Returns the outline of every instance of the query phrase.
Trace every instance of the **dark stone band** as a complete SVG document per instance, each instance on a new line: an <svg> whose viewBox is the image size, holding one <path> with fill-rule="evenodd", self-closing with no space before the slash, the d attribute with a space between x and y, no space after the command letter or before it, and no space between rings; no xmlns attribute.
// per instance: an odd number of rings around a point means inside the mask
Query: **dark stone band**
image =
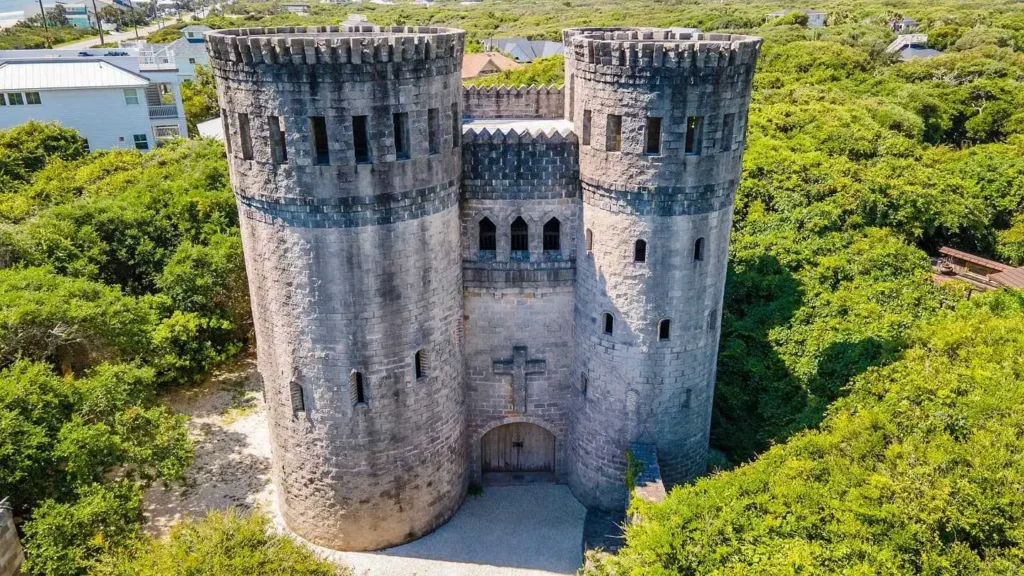
<svg viewBox="0 0 1024 576"><path fill-rule="evenodd" d="M446 183L402 192L378 195L334 198L281 198L257 194L245 196L235 193L243 217L255 221L293 227L316 228L345 228L393 224L436 214L457 205L459 197L458 179L453 179Z"/></svg>
<svg viewBox="0 0 1024 576"><path fill-rule="evenodd" d="M583 203L611 212L645 216L673 216L707 214L728 208L734 203L734 191L738 182L732 180L715 185L689 187L673 186L642 186L630 187L619 185L613 187L607 184L581 177Z"/></svg>

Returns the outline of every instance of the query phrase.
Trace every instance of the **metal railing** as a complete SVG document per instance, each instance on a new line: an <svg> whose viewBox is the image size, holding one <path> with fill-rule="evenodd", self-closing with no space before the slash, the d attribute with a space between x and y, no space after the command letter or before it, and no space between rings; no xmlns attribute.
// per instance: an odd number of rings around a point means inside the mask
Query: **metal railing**
<svg viewBox="0 0 1024 576"><path fill-rule="evenodd" d="M165 105L149 106L149 115L151 119L161 119L178 118L178 110L176 104Z"/></svg>
<svg viewBox="0 0 1024 576"><path fill-rule="evenodd" d="M173 50L166 48L156 50L149 48L140 49L139 56L140 70L167 70L176 69L175 56Z"/></svg>

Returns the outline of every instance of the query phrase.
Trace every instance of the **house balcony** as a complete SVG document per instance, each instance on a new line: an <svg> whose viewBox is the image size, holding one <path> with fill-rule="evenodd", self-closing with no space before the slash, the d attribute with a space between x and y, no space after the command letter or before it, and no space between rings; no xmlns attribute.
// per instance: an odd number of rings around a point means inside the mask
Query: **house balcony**
<svg viewBox="0 0 1024 576"><path fill-rule="evenodd" d="M179 117L177 106L174 104L170 104L166 105L149 105L149 117L152 119L175 119Z"/></svg>
<svg viewBox="0 0 1024 576"><path fill-rule="evenodd" d="M145 71L176 70L177 66L175 60L174 51L166 48L157 50L142 48L139 53L140 70Z"/></svg>

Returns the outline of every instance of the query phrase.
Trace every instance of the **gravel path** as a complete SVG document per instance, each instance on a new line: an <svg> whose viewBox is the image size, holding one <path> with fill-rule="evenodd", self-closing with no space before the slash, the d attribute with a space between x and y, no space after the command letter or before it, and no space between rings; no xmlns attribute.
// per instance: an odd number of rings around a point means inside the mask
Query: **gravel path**
<svg viewBox="0 0 1024 576"><path fill-rule="evenodd" d="M542 576L574 574L581 564L583 532L586 510L564 485L540 484L509 487L486 487L482 496L469 497L451 520L426 537L405 545L373 553L340 552L309 545L321 555L354 569L355 576ZM279 528L285 530L277 510L275 489L270 480L270 443L261 392L253 379L254 359L249 358L239 361L202 386L167 395L164 400L176 410L191 417L189 428L196 441L196 458L184 485L166 490L157 485L146 493L147 533L162 535L183 516L199 516L211 509L259 507L268 513Z"/></svg>

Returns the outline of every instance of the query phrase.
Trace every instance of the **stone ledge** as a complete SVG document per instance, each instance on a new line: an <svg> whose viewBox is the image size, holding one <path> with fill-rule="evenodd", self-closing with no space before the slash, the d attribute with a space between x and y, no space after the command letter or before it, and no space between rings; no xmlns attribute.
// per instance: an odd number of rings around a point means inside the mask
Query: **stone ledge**
<svg viewBox="0 0 1024 576"><path fill-rule="evenodd" d="M645 502L657 503L665 499L667 495L661 475L660 468L657 459L657 449L654 444L642 443L632 443L630 449L634 461L637 465L637 471L631 496Z"/></svg>

